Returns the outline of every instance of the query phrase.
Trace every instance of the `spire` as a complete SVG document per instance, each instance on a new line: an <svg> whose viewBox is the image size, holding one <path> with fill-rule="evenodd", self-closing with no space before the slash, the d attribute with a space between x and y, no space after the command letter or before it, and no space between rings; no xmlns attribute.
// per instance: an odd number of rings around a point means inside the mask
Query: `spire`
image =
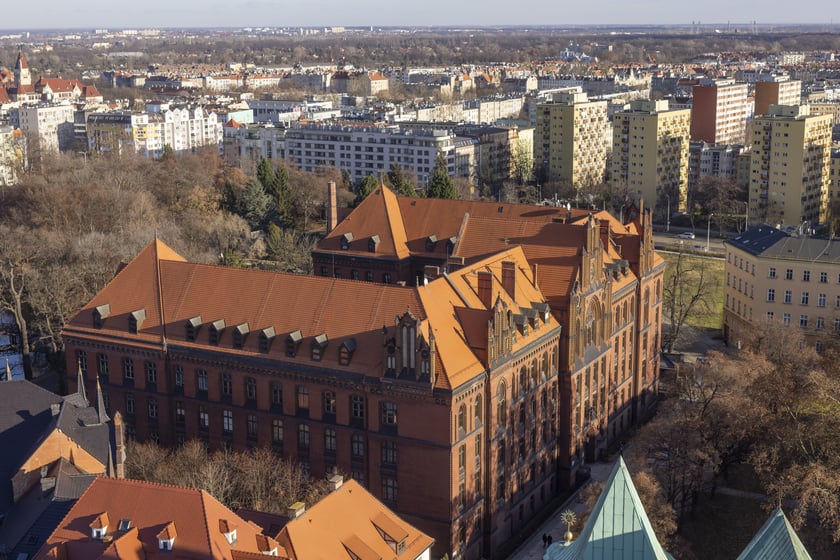
<svg viewBox="0 0 840 560"><path fill-rule="evenodd" d="M80 396L83 402L87 405L89 401L87 399L85 387L84 376L81 366L81 363L78 364L77 379L77 389L76 394Z"/></svg>
<svg viewBox="0 0 840 560"><path fill-rule="evenodd" d="M110 421L110 419L107 414L102 391L100 383L99 376L97 375L96 383L97 401L98 420L101 425Z"/></svg>
<svg viewBox="0 0 840 560"><path fill-rule="evenodd" d="M7 381L11 381L12 379L12 371L11 373L8 357L6 357L5 360L5 380Z"/></svg>

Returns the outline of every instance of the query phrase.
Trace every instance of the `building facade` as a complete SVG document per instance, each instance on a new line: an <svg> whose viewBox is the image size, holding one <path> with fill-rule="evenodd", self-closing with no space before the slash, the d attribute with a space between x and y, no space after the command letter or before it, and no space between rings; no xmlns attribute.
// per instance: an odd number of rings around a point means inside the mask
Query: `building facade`
<svg viewBox="0 0 840 560"><path fill-rule="evenodd" d="M55 153L68 149L73 141L74 137L74 110L72 105L67 101L60 103L45 103L33 106L24 106L19 108L19 122L20 128L30 143L42 153Z"/></svg>
<svg viewBox="0 0 840 560"><path fill-rule="evenodd" d="M748 109L748 85L744 83L737 83L732 79L711 81L693 86L693 97L691 113L691 141L704 141L711 144L743 144L745 140L746 124L751 112Z"/></svg>
<svg viewBox="0 0 840 560"><path fill-rule="evenodd" d="M537 104L534 138L534 166L543 181L566 181L578 189L594 186L604 181L607 161L609 120L606 101L590 101L584 92L561 92L553 95L553 101Z"/></svg>
<svg viewBox="0 0 840 560"><path fill-rule="evenodd" d="M824 222L827 216L830 176L830 160L832 140L832 115L810 116L807 106L790 106L772 105L768 115L756 118L753 129L749 190L749 222L753 224L762 223L796 225L808 220L811 226Z"/></svg>
<svg viewBox="0 0 840 560"><path fill-rule="evenodd" d="M613 114L613 149L610 162L611 168L610 179L614 191L621 192L625 189L640 192L647 206L655 210L657 215L664 215L668 207L673 212L686 210L688 187L690 113L689 109L669 110L668 100L657 101L637 100L631 103L629 109Z"/></svg>
<svg viewBox="0 0 840 560"><path fill-rule="evenodd" d="M800 80L790 80L788 76L768 75L763 75L755 84L755 105L754 116L768 115L771 105L800 105L802 85Z"/></svg>

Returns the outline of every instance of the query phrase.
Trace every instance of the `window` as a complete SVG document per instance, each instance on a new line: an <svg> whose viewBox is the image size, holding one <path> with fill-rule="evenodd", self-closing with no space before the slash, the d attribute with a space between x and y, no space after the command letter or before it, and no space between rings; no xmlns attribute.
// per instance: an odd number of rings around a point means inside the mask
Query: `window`
<svg viewBox="0 0 840 560"><path fill-rule="evenodd" d="M277 382L271 382L271 401L272 407L274 407L282 409L282 405L283 397L282 387L281 383Z"/></svg>
<svg viewBox="0 0 840 560"><path fill-rule="evenodd" d="M297 386L297 408L301 410L309 410L309 392L307 386Z"/></svg>
<svg viewBox="0 0 840 560"><path fill-rule="evenodd" d="M774 318L774 312L770 311L768 311L766 317L768 321L772 321Z"/></svg>
<svg viewBox="0 0 840 560"><path fill-rule="evenodd" d="M283 421L276 418L272 420L272 440L275 444L283 442Z"/></svg>
<svg viewBox="0 0 840 560"><path fill-rule="evenodd" d="M351 438L351 455L354 460L359 460L364 459L365 453L365 445L364 436L361 434L353 434Z"/></svg>
<svg viewBox="0 0 840 560"><path fill-rule="evenodd" d="M382 441L382 464L387 465L396 465L397 461L397 446L396 442L390 441Z"/></svg>
<svg viewBox="0 0 840 560"><path fill-rule="evenodd" d="M840 332L840 318L838 318L834 320L834 328L835 332Z"/></svg>
<svg viewBox="0 0 840 560"><path fill-rule="evenodd" d="M126 414L131 415L135 414L135 402L133 394L127 393L125 397L125 404Z"/></svg>
<svg viewBox="0 0 840 560"><path fill-rule="evenodd" d="M818 317L816 321L815 329L823 329L824 327L824 318L822 317Z"/></svg>
<svg viewBox="0 0 840 560"><path fill-rule="evenodd" d="M247 424L246 422L247 430L247 434L249 438L256 438L257 434L257 416L253 414L249 414L247 417Z"/></svg>
<svg viewBox="0 0 840 560"><path fill-rule="evenodd" d="M828 281L828 277L827 272L820 272L819 282L822 283L827 283Z"/></svg>
<svg viewBox="0 0 840 560"><path fill-rule="evenodd" d="M805 283L806 282L810 281L810 272L809 270L805 270L804 272L803 270L803 275L802 279Z"/></svg>
<svg viewBox="0 0 840 560"><path fill-rule="evenodd" d="M146 379L148 384L156 384L157 370L155 362L147 361L146 363L145 361Z"/></svg>
<svg viewBox="0 0 840 560"><path fill-rule="evenodd" d="M397 421L397 404L392 402L383 402L381 405L381 423L384 425L396 425Z"/></svg>
<svg viewBox="0 0 840 560"><path fill-rule="evenodd" d="M183 401L175 401L175 417L176 423L183 424L185 421L185 411Z"/></svg>
<svg viewBox="0 0 840 560"><path fill-rule="evenodd" d="M783 324L785 325L789 325L790 323L791 315L788 313L784 313L783 316Z"/></svg>
<svg viewBox="0 0 840 560"><path fill-rule="evenodd" d="M786 290L784 294L784 303L787 304L791 304L792 302L792 291L788 290Z"/></svg>
<svg viewBox="0 0 840 560"><path fill-rule="evenodd" d="M785 278L787 280L792 280L793 278L793 270L791 269L786 269Z"/></svg>
<svg viewBox="0 0 840 560"><path fill-rule="evenodd" d="M176 387L183 388L184 384L184 371L182 366L176 365L174 369L174 381Z"/></svg>
<svg viewBox="0 0 840 560"><path fill-rule="evenodd" d="M394 503L397 501L398 493L398 489L397 482L396 478L390 477L383 477L382 482L382 496L384 501Z"/></svg>
<svg viewBox="0 0 840 560"><path fill-rule="evenodd" d="M157 402L153 397L148 400L148 417L151 419L156 419L158 411Z"/></svg>
<svg viewBox="0 0 840 560"><path fill-rule="evenodd" d="M364 419L364 401L362 395L351 395L351 419L360 421Z"/></svg>
<svg viewBox="0 0 840 560"><path fill-rule="evenodd" d="M208 392L208 376L206 370L200 369L196 371L197 386L197 390L199 391Z"/></svg>
<svg viewBox="0 0 840 560"><path fill-rule="evenodd" d="M820 293L818 297L818 307L825 307L826 305L826 294L822 293Z"/></svg>
<svg viewBox="0 0 840 560"><path fill-rule="evenodd" d="M373 282L374 280L374 275L372 271L366 271L365 274L365 280L369 282Z"/></svg>
<svg viewBox="0 0 840 560"><path fill-rule="evenodd" d="M222 395L227 396L231 396L232 392L232 379L230 374L224 373L222 376Z"/></svg>
<svg viewBox="0 0 840 560"><path fill-rule="evenodd" d="M245 385L246 399L251 401L256 400L256 395L257 391L256 384L256 380L253 378L246 378Z"/></svg>
<svg viewBox="0 0 840 560"><path fill-rule="evenodd" d="M209 427L209 414L204 406L199 406L199 428L206 431Z"/></svg>
<svg viewBox="0 0 840 560"><path fill-rule="evenodd" d="M107 377L109 372L109 364L108 355L100 353L98 356L98 371L99 375Z"/></svg>
<svg viewBox="0 0 840 560"><path fill-rule="evenodd" d="M77 350L77 361L78 367L85 376L87 372L87 365L86 352L83 350Z"/></svg>
<svg viewBox="0 0 840 560"><path fill-rule="evenodd" d="M802 292L801 297L801 304L804 305L808 305L809 303L809 293L807 292Z"/></svg>
<svg viewBox="0 0 840 560"><path fill-rule="evenodd" d="M768 273L769 278L774 279L776 278L776 268L774 267L770 267Z"/></svg>
<svg viewBox="0 0 840 560"><path fill-rule="evenodd" d="M223 431L230 434L233 430L233 418L232 411L226 409L223 413Z"/></svg>
<svg viewBox="0 0 840 560"><path fill-rule="evenodd" d="M384 284L390 284L391 282L391 274L389 273L383 273L382 280Z"/></svg>
<svg viewBox="0 0 840 560"><path fill-rule="evenodd" d="M330 391L325 391L323 394L323 408L324 414L335 415L336 413L336 397L334 392Z"/></svg>
<svg viewBox="0 0 840 560"><path fill-rule="evenodd" d="M800 327L805 328L807 328L808 324L808 316L806 315L800 315Z"/></svg>
<svg viewBox="0 0 840 560"><path fill-rule="evenodd" d="M300 424L298 427L298 448L304 450L308 450L309 446L309 442L310 434L309 426L305 424Z"/></svg>
<svg viewBox="0 0 840 560"><path fill-rule="evenodd" d="M774 302L775 300L775 289L768 289L767 294L767 301L770 302Z"/></svg>
<svg viewBox="0 0 840 560"><path fill-rule="evenodd" d="M123 368L123 373L124 379L129 380L134 380L134 368L133 359L129 358L123 358L122 362ZM840 307L840 296L838 296L838 307Z"/></svg>
<svg viewBox="0 0 840 560"><path fill-rule="evenodd" d="M324 444L325 452L333 454L336 452L336 431L330 428L326 428L324 434Z"/></svg>
<svg viewBox="0 0 840 560"><path fill-rule="evenodd" d="M458 458L459 471L462 475L465 471L466 467L466 445L462 444L459 448Z"/></svg>
<svg viewBox="0 0 840 560"><path fill-rule="evenodd" d="M816 341L815 344L815 351L819 354L820 354L824 351L824 347L822 341Z"/></svg>

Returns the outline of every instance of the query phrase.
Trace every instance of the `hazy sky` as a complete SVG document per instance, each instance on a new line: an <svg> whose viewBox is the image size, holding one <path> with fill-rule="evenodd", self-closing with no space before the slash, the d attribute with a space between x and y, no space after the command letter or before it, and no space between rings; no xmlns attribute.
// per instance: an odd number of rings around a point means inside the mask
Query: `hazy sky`
<svg viewBox="0 0 840 560"><path fill-rule="evenodd" d="M755 20L761 23L790 23L829 22L840 21L840 10L835 0L808 0L792 4L788 1L775 0L755 1L708 0L700 2L686 2L671 0L612 0L565 2L554 0L423 0L387 2L378 0L194 0L42 0L31 5L6 0L0 10L0 29L79 28L204 27L298 26L423 25L506 25L623 24L661 24L688 23L699 20L704 23L749 22Z"/></svg>

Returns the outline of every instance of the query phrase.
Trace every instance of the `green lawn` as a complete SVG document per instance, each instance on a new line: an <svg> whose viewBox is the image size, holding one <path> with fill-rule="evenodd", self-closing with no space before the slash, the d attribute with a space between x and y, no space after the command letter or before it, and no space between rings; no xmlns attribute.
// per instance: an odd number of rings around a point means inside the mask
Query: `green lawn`
<svg viewBox="0 0 840 560"><path fill-rule="evenodd" d="M704 277L709 283L709 294L706 300L706 305L698 305L688 318L687 324L696 328L717 330L722 329L724 292L724 260L720 258L715 258L699 255L682 255L687 261L684 266L687 269L704 269ZM666 283L670 276L678 257L677 253L664 252L660 251L660 255L666 260ZM696 272L684 274L686 281L690 283L689 290L695 290L699 274Z"/></svg>

